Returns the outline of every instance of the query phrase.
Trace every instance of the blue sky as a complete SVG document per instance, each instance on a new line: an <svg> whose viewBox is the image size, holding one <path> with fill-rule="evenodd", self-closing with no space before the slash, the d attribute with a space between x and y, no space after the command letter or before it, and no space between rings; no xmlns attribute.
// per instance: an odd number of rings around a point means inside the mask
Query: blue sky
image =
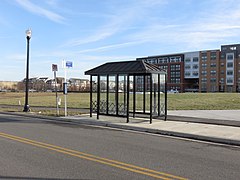
<svg viewBox="0 0 240 180"><path fill-rule="evenodd" d="M64 72L61 66L62 60L68 60L73 62L73 68L69 69L67 73L67 77L82 78L88 78L88 76L84 76L84 71L88 70L103 63L113 61L134 60L138 57L174 53L211 49L219 49L221 44L230 44L239 43L240 37L240 0L124 0L13 0L0 0L0 53L1 71L0 80L10 80L15 81L22 80L25 76L26 50L26 42L25 29L32 28L32 37L30 41L30 77L44 76L53 77L51 69L51 64L58 64L59 67L58 76L64 76Z"/></svg>

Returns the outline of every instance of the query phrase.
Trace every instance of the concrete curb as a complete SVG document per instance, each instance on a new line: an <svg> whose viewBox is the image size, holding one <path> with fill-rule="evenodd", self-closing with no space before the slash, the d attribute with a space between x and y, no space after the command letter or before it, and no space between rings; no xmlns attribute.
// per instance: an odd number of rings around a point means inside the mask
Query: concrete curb
<svg viewBox="0 0 240 180"><path fill-rule="evenodd" d="M6 112L1 112L1 114L7 114L12 115L29 117L49 120L53 120L55 121L68 123L70 122L75 124L84 125L92 125L96 126L109 127L119 129L130 130L138 132L145 132L149 133L158 134L169 136L185 138L190 139L217 143L231 145L240 146L240 141L231 139L227 139L215 137L205 136L178 132L155 129L140 127L129 126L127 125L115 124L104 121L98 121L86 119L77 120L69 118L55 117L44 116L40 115L20 113Z"/></svg>
<svg viewBox="0 0 240 180"><path fill-rule="evenodd" d="M180 116L168 115L167 121L178 121L185 122L198 123L207 124L218 125L231 126L236 127L240 127L240 121L228 120L214 119L204 118L190 117Z"/></svg>
<svg viewBox="0 0 240 180"><path fill-rule="evenodd" d="M184 138L197 140L211 142L230 145L240 146L240 141L237 140L227 139L215 137L206 136L198 135L191 134L178 132L161 130L157 129L152 129L139 127L135 127L122 125L110 124L105 125L108 127L123 129L135 131L151 133L155 134L159 134L168 136L179 137Z"/></svg>

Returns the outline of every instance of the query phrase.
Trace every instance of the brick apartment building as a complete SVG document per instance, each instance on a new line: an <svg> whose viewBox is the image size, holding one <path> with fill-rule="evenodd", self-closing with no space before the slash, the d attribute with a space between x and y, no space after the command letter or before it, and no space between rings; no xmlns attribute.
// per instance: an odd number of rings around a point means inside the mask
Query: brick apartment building
<svg viewBox="0 0 240 180"><path fill-rule="evenodd" d="M231 45L222 45L221 49L201 51L190 52L175 54L152 56L138 58L135 60L143 60L149 63L157 65L163 69L167 70L168 74L168 81L167 90L177 90L180 92L240 92L240 44L233 44Z"/></svg>

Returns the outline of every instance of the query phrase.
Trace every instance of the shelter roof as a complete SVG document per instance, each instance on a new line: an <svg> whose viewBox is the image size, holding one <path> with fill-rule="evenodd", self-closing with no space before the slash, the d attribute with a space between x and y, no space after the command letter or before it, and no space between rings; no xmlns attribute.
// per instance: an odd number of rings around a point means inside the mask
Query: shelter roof
<svg viewBox="0 0 240 180"><path fill-rule="evenodd" d="M143 61L139 61L133 60L135 61L127 61L113 62L109 62L94 68L87 71L85 71L85 75L98 75L117 74L165 74L166 72L166 71L153 64L148 63Z"/></svg>

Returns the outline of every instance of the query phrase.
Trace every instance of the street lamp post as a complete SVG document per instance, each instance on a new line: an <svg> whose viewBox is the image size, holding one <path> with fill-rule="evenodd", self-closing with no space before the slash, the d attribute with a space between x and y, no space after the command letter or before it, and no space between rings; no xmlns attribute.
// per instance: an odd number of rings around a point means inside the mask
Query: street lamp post
<svg viewBox="0 0 240 180"><path fill-rule="evenodd" d="M23 112L29 112L30 110L28 102L28 98L29 86L28 87L29 81L29 43L32 33L31 29L27 29L29 30L26 30L27 46L27 56L26 71L26 82L25 86L26 84L25 91L25 103Z"/></svg>

